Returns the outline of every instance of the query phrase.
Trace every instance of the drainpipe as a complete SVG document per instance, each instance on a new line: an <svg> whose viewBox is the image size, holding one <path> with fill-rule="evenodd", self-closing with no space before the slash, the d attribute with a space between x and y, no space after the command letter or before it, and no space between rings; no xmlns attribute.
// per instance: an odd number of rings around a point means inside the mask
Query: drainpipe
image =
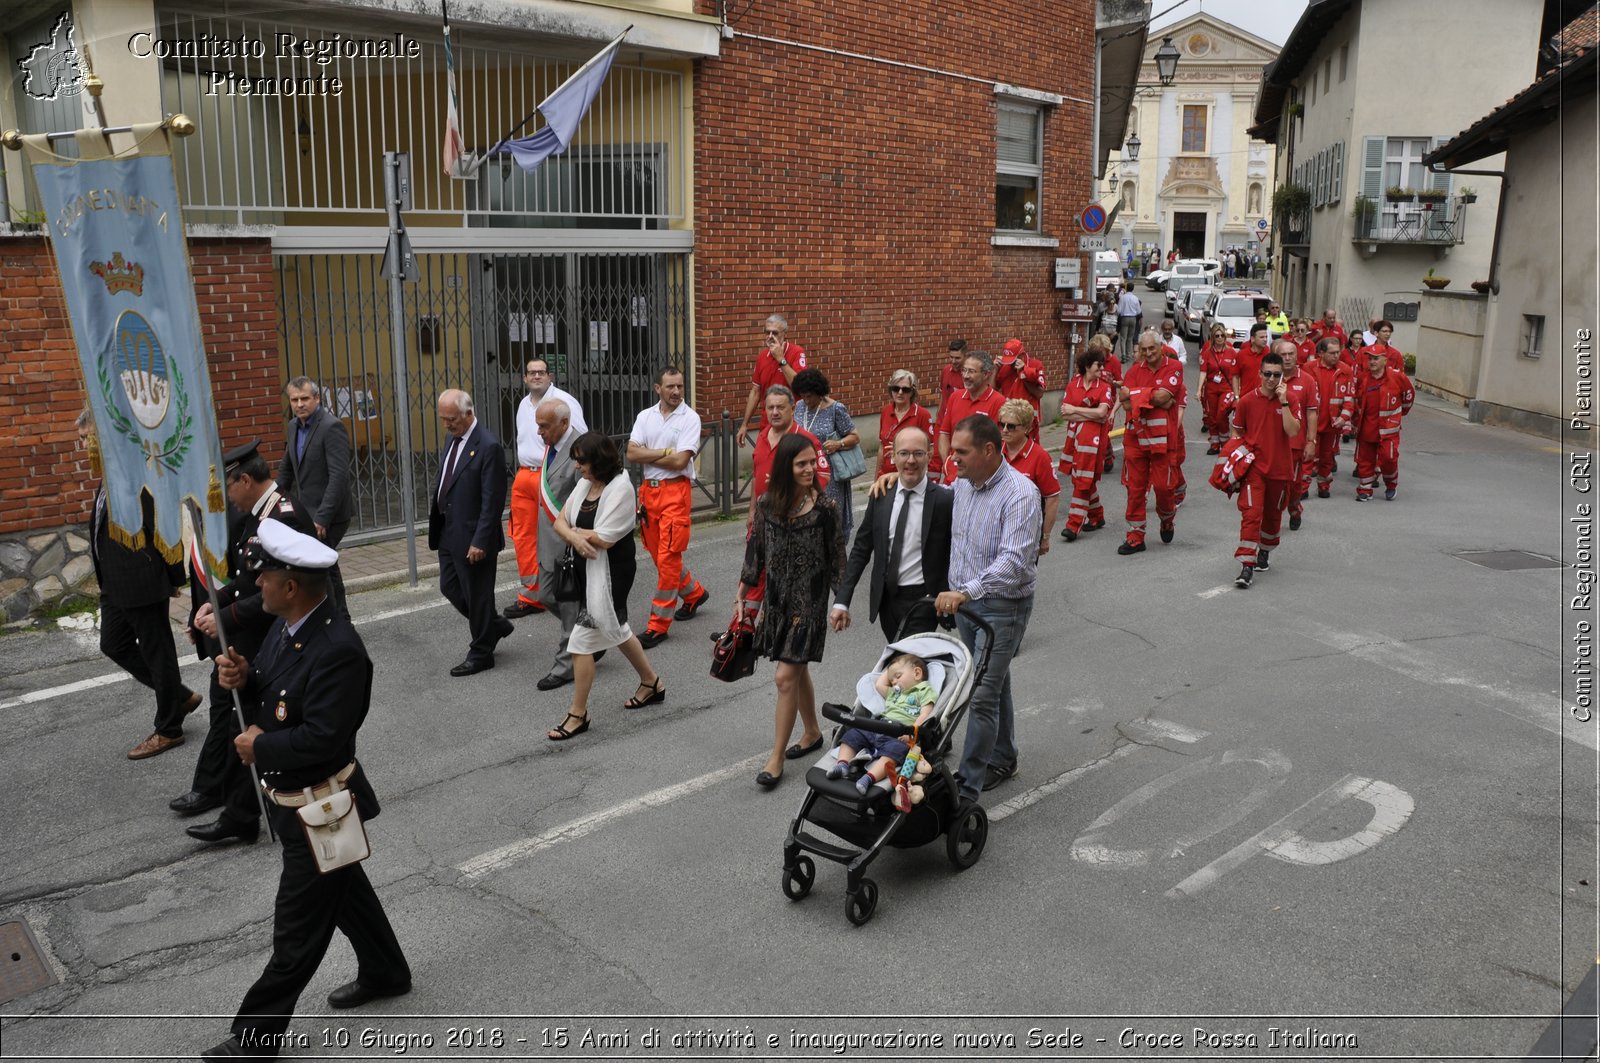
<svg viewBox="0 0 1600 1063"><path fill-rule="evenodd" d="M1491 292L1496 295L1500 294L1499 272L1501 239L1506 202L1506 194L1511 186L1504 170L1497 171L1470 169L1446 169L1435 164L1428 167L1430 173L1446 173L1454 175L1481 176L1499 178L1502 183L1501 192L1498 198L1489 269L1489 281Z"/></svg>

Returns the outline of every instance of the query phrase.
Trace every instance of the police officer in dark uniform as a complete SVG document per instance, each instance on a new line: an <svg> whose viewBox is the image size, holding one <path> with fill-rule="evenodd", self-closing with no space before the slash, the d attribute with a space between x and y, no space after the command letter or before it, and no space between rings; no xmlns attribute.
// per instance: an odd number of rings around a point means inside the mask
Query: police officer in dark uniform
<svg viewBox="0 0 1600 1063"><path fill-rule="evenodd" d="M300 994L318 970L336 928L349 939L358 960L357 978L329 994L329 1006L345 1009L411 990L411 972L378 898L359 862L322 874L295 813L308 787L316 799L349 788L363 821L379 814L377 797L355 758L355 736L368 711L373 669L360 637L329 596L328 570L337 562L337 552L320 541L269 518L261 522L256 541L247 548L248 566L258 572L263 607L276 617L253 664L232 648L218 660L218 678L225 689L239 689L252 725L234 741L241 760L261 771L284 856L275 907L272 955L265 970L245 996L228 1039L201 1055L204 1060L276 1056Z"/></svg>
<svg viewBox="0 0 1600 1063"><path fill-rule="evenodd" d="M253 440L224 454L224 475L229 504L228 582L217 589L217 607L222 611L221 631L244 658L255 659L274 617L263 608L255 573L245 567L244 551L247 541L256 535L260 520L271 517L310 535L315 527L291 498L274 483L269 465L258 453L259 440ZM221 687L214 669L210 685L210 726L197 760L190 791L168 803L171 810L188 817L221 807L224 812L215 822L186 828L189 835L207 844L234 840L252 844L259 835L259 804L251 778L232 747L239 730L232 695ZM217 640L218 627L205 586L191 575L192 606L188 634L205 660L212 660L223 651Z"/></svg>

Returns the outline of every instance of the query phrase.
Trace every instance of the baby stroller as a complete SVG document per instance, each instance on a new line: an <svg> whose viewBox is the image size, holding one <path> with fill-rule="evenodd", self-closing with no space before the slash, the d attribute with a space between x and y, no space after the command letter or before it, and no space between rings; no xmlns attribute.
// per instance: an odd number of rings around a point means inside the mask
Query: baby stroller
<svg viewBox="0 0 1600 1063"><path fill-rule="evenodd" d="M816 866L806 852L847 866L845 914L852 924L863 925L873 917L878 898L878 885L864 872L885 847L917 848L944 836L947 857L958 872L977 863L987 840L988 814L975 802L963 808L950 759L952 749L973 688L988 666L993 629L976 614L966 613L983 633L981 658L974 668L973 655L953 633L931 632L900 637L885 649L874 671L860 680L853 708L828 702L822 706L823 715L841 725L833 734L829 749L806 773L807 794L787 834L784 849L783 892L794 902L806 897L815 881ZM933 772L923 781L924 799L901 813L891 803L894 772L861 795L851 774L830 780L827 772L838 760L838 740L844 729L855 727L897 737L911 735L912 727L873 715L884 708L872 681L896 653L911 652L929 663L928 683L938 692L934 713L918 730L918 743ZM848 844L824 840L807 828L819 828ZM864 770L872 758L858 753L858 766Z"/></svg>

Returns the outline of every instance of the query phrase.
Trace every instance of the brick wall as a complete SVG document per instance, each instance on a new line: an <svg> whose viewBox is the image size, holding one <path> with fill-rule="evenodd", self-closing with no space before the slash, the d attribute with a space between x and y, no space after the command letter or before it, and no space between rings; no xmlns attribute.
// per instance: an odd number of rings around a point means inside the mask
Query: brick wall
<svg viewBox="0 0 1600 1063"><path fill-rule="evenodd" d="M8 427L0 449L0 535L85 523L94 487L76 443L75 419L85 402L81 374L52 255L44 239L0 240L0 423ZM191 256L214 396L224 443L260 436L270 460L281 447L283 404L280 397L272 261L268 241L192 240Z"/></svg>
<svg viewBox="0 0 1600 1063"><path fill-rule="evenodd" d="M1070 100L1046 111L1041 231L1061 242L1057 249L993 248L996 80L1086 100L1092 95L1093 4L1083 1L1044 8L1019 0L942 4L927 0L895 5L843 0L829 4L746 5L735 30L932 67L985 80L972 81L740 37L724 41L722 57L701 62L695 81L696 309L697 405L703 413L742 412L762 320L771 311L786 315L792 340L804 346L854 413L876 414L889 371L906 366L934 385L947 341L957 334L992 352L1014 334L1047 363L1050 388L1060 387L1066 372L1065 332L1057 320L1062 298L1053 288L1053 258L1076 254L1077 219L1090 187L1090 106Z"/></svg>

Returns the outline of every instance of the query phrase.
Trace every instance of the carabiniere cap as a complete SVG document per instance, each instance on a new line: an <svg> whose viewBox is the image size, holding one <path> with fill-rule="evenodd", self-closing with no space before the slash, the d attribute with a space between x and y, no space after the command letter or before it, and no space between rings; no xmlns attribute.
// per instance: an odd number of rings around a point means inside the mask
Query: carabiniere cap
<svg viewBox="0 0 1600 1063"><path fill-rule="evenodd" d="M224 477L232 476L242 465L256 456L260 442L259 439L254 439L224 453Z"/></svg>
<svg viewBox="0 0 1600 1063"><path fill-rule="evenodd" d="M314 537L297 531L282 522L269 518L260 522L257 535L247 541L244 562L247 569L258 572L268 569L294 570L309 573L324 573L337 564L338 552Z"/></svg>

